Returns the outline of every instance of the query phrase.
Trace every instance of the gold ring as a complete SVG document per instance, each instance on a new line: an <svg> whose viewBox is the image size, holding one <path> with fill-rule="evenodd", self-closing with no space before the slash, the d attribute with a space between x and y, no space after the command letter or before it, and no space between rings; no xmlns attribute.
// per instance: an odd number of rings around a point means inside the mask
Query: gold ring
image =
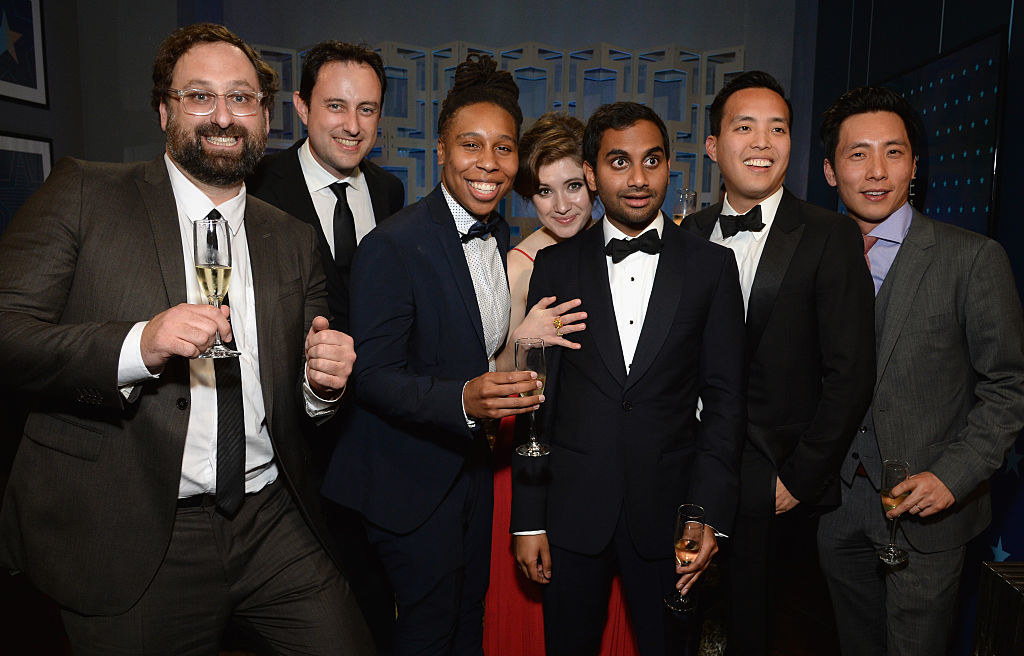
<svg viewBox="0 0 1024 656"><path fill-rule="evenodd" d="M556 327L555 331L555 335L556 337L560 337L561 336L560 331L560 327Z"/></svg>
<svg viewBox="0 0 1024 656"><path fill-rule="evenodd" d="M563 324L561 316L556 316L553 320L553 324L557 335L557 331L563 327Z"/></svg>

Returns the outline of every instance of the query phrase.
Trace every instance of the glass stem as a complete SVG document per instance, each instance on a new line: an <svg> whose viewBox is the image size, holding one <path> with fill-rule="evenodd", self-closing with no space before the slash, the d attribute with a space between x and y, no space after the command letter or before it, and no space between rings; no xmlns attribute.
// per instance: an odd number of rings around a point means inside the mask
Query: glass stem
<svg viewBox="0 0 1024 656"><path fill-rule="evenodd" d="M223 345L220 334L219 335L219 329L215 331L215 341L212 348L223 347ZM221 302L219 298L214 298L212 302L213 307L217 308L219 310L221 306Z"/></svg>
<svg viewBox="0 0 1024 656"><path fill-rule="evenodd" d="M895 547L895 541L896 527L898 519L890 520L890 546Z"/></svg>
<svg viewBox="0 0 1024 656"><path fill-rule="evenodd" d="M534 444L538 444L538 438L536 430L535 411L531 411L529 414L530 418L529 423L529 438L530 443Z"/></svg>

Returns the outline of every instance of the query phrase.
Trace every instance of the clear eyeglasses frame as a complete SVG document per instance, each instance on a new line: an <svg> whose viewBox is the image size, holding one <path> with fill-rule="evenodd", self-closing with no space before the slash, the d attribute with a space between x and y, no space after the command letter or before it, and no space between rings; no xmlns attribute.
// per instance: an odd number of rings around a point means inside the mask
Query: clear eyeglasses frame
<svg viewBox="0 0 1024 656"><path fill-rule="evenodd" d="M175 89L167 88L167 93L178 98L185 113L198 116L208 116L216 110L219 98L224 96L227 109L236 117L244 117L254 115L258 113L261 101L265 93L243 90L233 90L220 94L201 89Z"/></svg>

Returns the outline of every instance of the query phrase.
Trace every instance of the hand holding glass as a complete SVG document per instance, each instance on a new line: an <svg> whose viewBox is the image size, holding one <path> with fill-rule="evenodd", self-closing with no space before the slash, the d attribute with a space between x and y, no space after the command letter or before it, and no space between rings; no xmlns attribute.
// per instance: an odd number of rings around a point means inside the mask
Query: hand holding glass
<svg viewBox="0 0 1024 656"><path fill-rule="evenodd" d="M704 533L704 510L701 506L693 504L682 504L677 510L674 534L674 544L676 563L683 568L693 563L696 559L701 549ZM695 603L678 589L674 589L664 597L664 604L671 610L678 613L683 613L691 611Z"/></svg>
<svg viewBox="0 0 1024 656"><path fill-rule="evenodd" d="M881 497L883 508L886 513L894 509L907 497L908 491L897 497L892 496L891 490L909 477L909 464L903 461L885 460L883 463ZM889 544L878 552L879 559L890 567L900 565L907 562L908 556L907 552L895 546L895 537L898 518L890 520L890 537Z"/></svg>
<svg viewBox="0 0 1024 656"><path fill-rule="evenodd" d="M194 244L194 265L201 289L209 304L219 308L227 293L231 272L230 228L228 222L222 218L206 218L193 222ZM201 358L239 357L240 352L226 347L222 342L218 331L215 336L214 344L206 351L197 357Z"/></svg>
<svg viewBox="0 0 1024 656"><path fill-rule="evenodd" d="M538 396L544 393L544 387L546 380L545 343L541 338L521 338L515 340L515 367L517 371L532 371L537 374L537 378L541 383L541 387L525 393L521 393L520 397ZM516 453L522 456L536 457L545 456L550 453L550 447L538 441L534 411L531 410L529 424L529 439L527 443L519 445L516 449Z"/></svg>

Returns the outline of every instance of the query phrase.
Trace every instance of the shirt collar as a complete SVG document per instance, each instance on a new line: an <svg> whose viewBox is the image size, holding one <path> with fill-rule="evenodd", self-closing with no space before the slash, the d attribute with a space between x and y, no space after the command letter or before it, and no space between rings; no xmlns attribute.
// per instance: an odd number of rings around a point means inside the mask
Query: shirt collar
<svg viewBox="0 0 1024 656"><path fill-rule="evenodd" d="M230 226L232 234L237 234L243 223L246 201L246 189L244 183L238 194L234 197L217 206L179 170L166 152L164 158L179 215L183 215L192 223L206 217L212 209L217 209Z"/></svg>
<svg viewBox="0 0 1024 656"><path fill-rule="evenodd" d="M913 214L909 201L903 205L883 221L872 229L868 234L882 240L902 244L909 230Z"/></svg>
<svg viewBox="0 0 1024 656"><path fill-rule="evenodd" d="M606 214L602 223L603 228L604 242L606 244L614 238L629 240L634 238L627 235L620 230L609 221ZM639 234L643 234L651 229L656 229L659 239L662 235L664 224L664 216L660 210L655 219Z"/></svg>
<svg viewBox="0 0 1024 656"><path fill-rule="evenodd" d="M442 181L441 187L445 200L455 220L456 227L460 234L466 234L472 226L478 220L450 195Z"/></svg>
<svg viewBox="0 0 1024 656"><path fill-rule="evenodd" d="M757 204L761 206L761 218L765 227L760 231L750 233L754 239L760 239L767 234L776 214L784 192L784 188L780 187L777 191ZM721 214L728 215L736 215L740 214L729 204L727 193L723 201Z"/></svg>
<svg viewBox="0 0 1024 656"><path fill-rule="evenodd" d="M298 157L301 169L308 188L313 192L318 192L328 188L332 184L336 182L347 182L354 190L362 190L364 185L364 178L359 166L354 167L350 176L339 179L329 172L315 159L312 153L308 137L298 149Z"/></svg>

